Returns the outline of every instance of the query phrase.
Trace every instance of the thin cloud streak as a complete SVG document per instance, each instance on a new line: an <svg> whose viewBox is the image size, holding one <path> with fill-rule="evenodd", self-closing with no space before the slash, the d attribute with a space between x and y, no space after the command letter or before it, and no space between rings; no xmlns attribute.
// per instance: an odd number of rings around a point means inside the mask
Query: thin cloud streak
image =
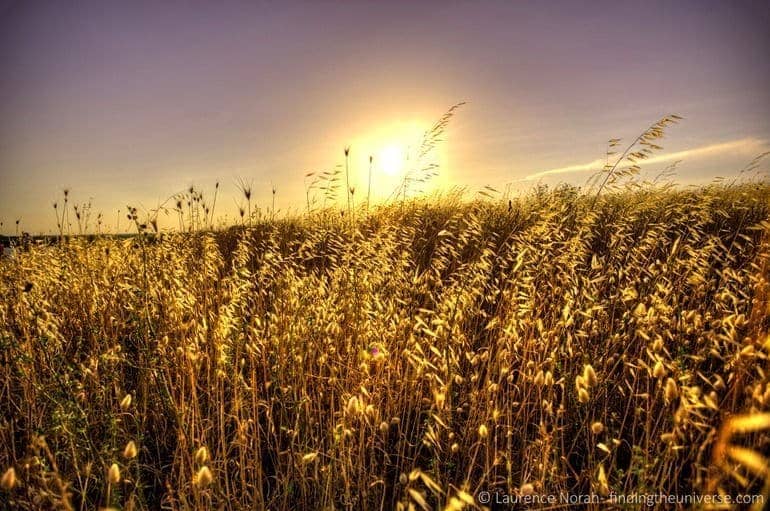
<svg viewBox="0 0 770 511"><path fill-rule="evenodd" d="M725 142L701 146L690 149L669 153L660 154L639 162L640 165L645 165L691 159L720 154L758 154L767 149L769 141L750 137ZM523 180L534 180L553 175L580 172L601 170L606 163L606 159L598 158L590 162L582 164L578 164L542 171L526 176Z"/></svg>

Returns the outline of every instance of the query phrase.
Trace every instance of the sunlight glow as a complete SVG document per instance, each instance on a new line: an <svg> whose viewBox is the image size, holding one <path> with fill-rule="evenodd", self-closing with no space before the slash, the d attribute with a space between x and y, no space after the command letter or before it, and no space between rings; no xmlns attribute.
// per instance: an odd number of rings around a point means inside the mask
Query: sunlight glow
<svg viewBox="0 0 770 511"><path fill-rule="evenodd" d="M419 172L415 158L426 131L430 129L431 123L420 118L406 119L389 119L376 117L360 124L367 129L352 137L343 138L351 148L350 155L351 185L364 192L365 199L369 198L374 202L390 198L394 192L400 188L406 175L411 172ZM441 165L441 169L437 176L426 182L412 184L409 193L428 193L447 183L449 179L447 169L443 164L446 160L447 143L441 143L418 164L423 167L430 164Z"/></svg>
<svg viewBox="0 0 770 511"><path fill-rule="evenodd" d="M380 151L378 159L379 166L386 175L395 176L400 175L404 167L405 159L406 156L403 148L397 145L390 145Z"/></svg>

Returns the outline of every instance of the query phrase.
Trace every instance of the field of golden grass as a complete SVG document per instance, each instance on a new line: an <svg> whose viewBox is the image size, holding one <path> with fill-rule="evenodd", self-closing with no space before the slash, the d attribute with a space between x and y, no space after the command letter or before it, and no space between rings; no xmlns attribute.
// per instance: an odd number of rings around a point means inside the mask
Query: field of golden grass
<svg viewBox="0 0 770 511"><path fill-rule="evenodd" d="M32 246L0 264L0 507L15 509L480 509L480 491L503 495L592 495L603 501L616 494L767 494L770 484L766 455L770 452L770 185L751 184L682 190L637 189L590 198L567 186L508 200L418 199L348 215L320 212L216 232L63 239L49 246ZM607 508L594 501L583 508Z"/></svg>

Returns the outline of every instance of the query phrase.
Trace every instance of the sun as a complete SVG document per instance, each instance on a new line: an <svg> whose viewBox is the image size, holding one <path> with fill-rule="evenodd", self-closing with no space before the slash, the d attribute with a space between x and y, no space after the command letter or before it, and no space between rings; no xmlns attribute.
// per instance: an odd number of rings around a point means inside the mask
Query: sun
<svg viewBox="0 0 770 511"><path fill-rule="evenodd" d="M406 157L403 148L397 145L389 145L381 150L378 156L379 166L384 173L391 176L395 176L400 174L404 167Z"/></svg>

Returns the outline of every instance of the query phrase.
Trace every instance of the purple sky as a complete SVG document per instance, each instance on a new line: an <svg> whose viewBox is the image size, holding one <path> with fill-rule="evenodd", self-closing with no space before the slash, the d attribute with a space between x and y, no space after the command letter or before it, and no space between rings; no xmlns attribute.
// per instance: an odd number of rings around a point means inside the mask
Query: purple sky
<svg viewBox="0 0 770 511"><path fill-rule="evenodd" d="M285 211L304 207L303 175L308 171L329 169L343 161L342 148L351 143L356 184L361 190L368 154L379 155L384 146L418 144L417 134L457 101L469 101L452 121L438 156L442 165L440 186L531 188L537 181L583 183L596 167L610 137L630 139L662 115L675 112L687 118L666 137L664 156L648 166L652 173L681 158L678 180L684 184L732 175L756 155L770 147L770 5L766 1L590 2L149 2L0 0L0 219L11 234L16 217L31 232L56 231L52 204L67 186L78 203L93 197L94 211L104 211L110 226L127 203L149 208L192 183L211 193L215 181L221 181L221 214L234 215L237 177L253 182L258 206L269 207L271 184L277 187L278 206ZM388 195L397 177L381 175L375 183L375 194Z"/></svg>

